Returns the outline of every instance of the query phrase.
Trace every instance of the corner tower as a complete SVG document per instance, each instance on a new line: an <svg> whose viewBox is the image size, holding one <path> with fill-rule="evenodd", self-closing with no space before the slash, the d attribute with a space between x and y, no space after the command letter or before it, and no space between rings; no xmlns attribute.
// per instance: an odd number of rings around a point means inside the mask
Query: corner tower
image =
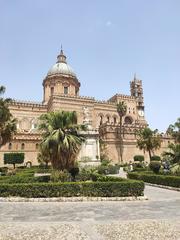
<svg viewBox="0 0 180 240"><path fill-rule="evenodd" d="M52 95L68 95L75 96L79 95L80 82L78 80L72 68L67 64L66 57L63 52L62 47L60 53L57 57L57 63L53 65L48 72L47 75L43 81L44 95L43 99L43 103L47 103Z"/></svg>

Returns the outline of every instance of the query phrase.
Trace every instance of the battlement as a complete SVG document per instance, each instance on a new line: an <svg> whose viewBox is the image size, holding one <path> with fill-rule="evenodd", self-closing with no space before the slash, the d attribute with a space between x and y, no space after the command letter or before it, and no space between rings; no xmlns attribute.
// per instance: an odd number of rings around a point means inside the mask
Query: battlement
<svg viewBox="0 0 180 240"><path fill-rule="evenodd" d="M134 96L121 94L117 94L115 95L108 100L108 102L118 102L118 100L135 100L136 98Z"/></svg>
<svg viewBox="0 0 180 240"><path fill-rule="evenodd" d="M46 109L47 106L44 104L40 102L27 101L21 100L17 100L13 99L11 103L10 104L10 105L19 106L35 107Z"/></svg>

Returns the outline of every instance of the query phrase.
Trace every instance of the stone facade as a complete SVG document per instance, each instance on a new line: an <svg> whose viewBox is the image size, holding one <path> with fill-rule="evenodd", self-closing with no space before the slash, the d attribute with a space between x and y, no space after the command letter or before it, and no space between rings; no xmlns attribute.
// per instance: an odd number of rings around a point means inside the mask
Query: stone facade
<svg viewBox="0 0 180 240"><path fill-rule="evenodd" d="M11 142L0 148L0 165L3 165L3 154L6 152L25 152L25 162L32 162L32 164L37 164L38 146L41 140L41 136L38 132L37 128L38 122L38 118L43 114L52 111L64 110L67 111L77 111L78 123L84 123L84 110L88 108L88 117L92 127L91 130L96 132L102 138L106 145L107 153L114 162L119 162L119 117L116 108L117 103L121 101L125 102L127 106L127 114L123 118L123 129L124 133L123 137L124 147L124 161L128 161L132 160L135 154L144 154L136 148L136 141L134 131L139 128L145 127L147 124L144 113L144 106L142 81L135 78L130 83L130 95L117 94L106 101L98 101L91 97L84 97L79 95L80 83L76 75L70 66L66 63L66 57L61 49L60 55L58 55L56 64L49 70L47 75L43 81L44 95L42 103L37 103L21 101L13 101L9 107L12 114L17 120L17 133Z"/></svg>

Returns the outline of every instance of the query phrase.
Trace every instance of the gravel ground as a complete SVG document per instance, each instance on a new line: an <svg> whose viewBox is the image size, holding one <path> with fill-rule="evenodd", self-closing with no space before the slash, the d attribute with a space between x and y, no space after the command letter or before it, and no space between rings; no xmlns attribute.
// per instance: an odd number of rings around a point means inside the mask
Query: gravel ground
<svg viewBox="0 0 180 240"><path fill-rule="evenodd" d="M180 240L180 192L164 189L154 187L146 186L145 193L149 200L141 201L135 201L95 202L0 202L0 240Z"/></svg>
<svg viewBox="0 0 180 240"><path fill-rule="evenodd" d="M107 240L179 240L180 238L180 221L175 221L177 222L170 223L170 221L163 221L147 220L143 220L145 221L126 222L126 221L118 223L112 223L108 225L98 225L97 228L98 232L102 237L102 239Z"/></svg>
<svg viewBox="0 0 180 240"><path fill-rule="evenodd" d="M90 239L85 232L82 231L79 226L75 224L45 223L10 223L2 224L1 222L0 227L0 240L88 240Z"/></svg>
<svg viewBox="0 0 180 240"><path fill-rule="evenodd" d="M77 224L55 223L39 223L41 222L33 223L6 223L0 224L0 240L180 240L180 221L176 221L172 222L168 221L145 220L146 221L130 221L116 222L108 224L94 224L87 223Z"/></svg>

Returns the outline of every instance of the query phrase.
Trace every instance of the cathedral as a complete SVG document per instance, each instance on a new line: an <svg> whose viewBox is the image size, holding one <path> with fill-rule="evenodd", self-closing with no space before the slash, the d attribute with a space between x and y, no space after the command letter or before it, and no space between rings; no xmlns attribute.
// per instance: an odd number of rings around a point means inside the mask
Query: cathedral
<svg viewBox="0 0 180 240"><path fill-rule="evenodd" d="M89 127L89 140L94 139L96 142L95 146L93 141L89 141L88 149L81 151L79 157L79 161L88 157L89 159L92 157L98 159L100 155L99 148L99 138L103 142L105 154L115 163L120 163L120 148L119 117L117 111L117 103L121 101L125 102L127 106L127 112L123 119L123 158L124 162L129 162L133 160L133 156L139 154L145 155L145 153L137 148L136 143L135 131L140 128L147 126L147 122L145 118L144 109L144 103L142 81L135 77L130 83L130 95L117 94L111 97L110 99L101 101L97 100L93 97L85 97L80 95L80 89L81 83L73 70L67 63L66 57L62 49L57 57L56 63L51 67L42 83L43 87L43 99L41 103L35 102L19 101L13 100L9 107L12 114L17 120L17 132L12 141L1 147L0 152L0 165L3 166L3 155L7 152L25 152L25 162L34 165L38 164L37 159L38 151L41 140L41 136L38 130L38 120L41 115L48 112L61 110L70 111L77 111L78 123L80 124L88 122ZM163 143L162 149L167 146L168 138ZM91 148L90 145L94 145L95 149ZM91 155L88 154L92 151Z"/></svg>

